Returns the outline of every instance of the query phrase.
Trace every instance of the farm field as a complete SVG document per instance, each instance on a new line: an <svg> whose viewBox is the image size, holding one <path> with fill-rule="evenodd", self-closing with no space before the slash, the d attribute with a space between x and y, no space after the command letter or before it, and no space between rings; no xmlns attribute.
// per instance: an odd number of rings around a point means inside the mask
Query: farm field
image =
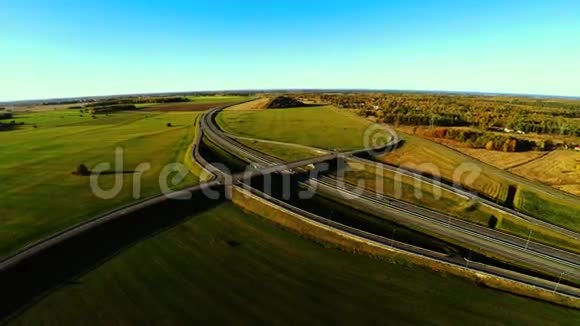
<svg viewBox="0 0 580 326"><path fill-rule="evenodd" d="M423 136L428 127L414 126L399 126L398 129L406 133L419 135L433 141L444 145L483 162L501 169L506 170L531 180L537 181L575 195L580 195L580 185L577 180L580 180L580 153L569 150L555 150L551 152L534 151L516 152L491 151L485 149L471 148L458 141L449 139L429 137ZM531 135L525 135L526 139L532 139L536 141L551 140L556 143L566 141L571 142L578 141L578 137L554 135L541 135L533 134ZM522 137L515 134L514 137Z"/></svg>
<svg viewBox="0 0 580 326"><path fill-rule="evenodd" d="M239 102L247 100L252 98L252 96L225 95L209 95L207 96L185 96L189 99L194 102L199 103L210 103Z"/></svg>
<svg viewBox="0 0 580 326"><path fill-rule="evenodd" d="M458 148L452 147L462 153L472 157L485 163L504 170L509 170L513 167L518 166L537 159L548 153L545 152L532 151L526 152L513 152L511 153L499 151L490 151L485 149L463 148Z"/></svg>
<svg viewBox="0 0 580 326"><path fill-rule="evenodd" d="M235 103L245 101L250 99L253 97L245 96L191 96L187 97L192 102L165 103L159 104L146 105L146 110L169 112L192 111L204 111L217 106Z"/></svg>
<svg viewBox="0 0 580 326"><path fill-rule="evenodd" d="M18 114L15 120L27 122L20 130L0 132L0 170L9 172L2 175L0 185L1 200L0 211L0 256L5 255L27 244L102 212L133 201L132 188L133 170L141 163L151 163L150 169L142 174L141 198L160 193L158 177L162 168L168 163L183 162L187 150L194 138L196 113L123 112L107 116L99 115L94 119L88 114L81 116L77 109L36 113ZM122 188L119 194L111 199L100 199L91 192L89 177L72 175L79 164L85 164L89 169L101 162L112 163L111 173L99 176L100 187L106 190L111 189L116 176L122 176ZM124 150L122 174L113 174L115 153L117 146ZM191 173L175 187L183 186L197 182L197 177ZM166 127L167 123L171 123L174 127Z"/></svg>
<svg viewBox="0 0 580 326"><path fill-rule="evenodd" d="M344 150L360 148L364 147L364 131L371 125L370 121L346 112L340 111L332 107L326 106L324 107L312 107L258 110L248 111L226 111L219 113L216 119L219 126L227 132L247 137L299 144L331 150Z"/></svg>
<svg viewBox="0 0 580 326"><path fill-rule="evenodd" d="M239 111L252 110L256 110L265 109L266 105L269 103L270 99L266 97L264 98L259 98L254 101L244 103L229 107L224 110L225 111Z"/></svg>
<svg viewBox="0 0 580 326"><path fill-rule="evenodd" d="M458 152L441 145L417 136L401 133L400 136L406 141L402 147L380 158L385 163L423 171L437 172L443 179L452 180L457 167L478 166L482 171L478 174L474 174L471 182L470 188L496 200L505 201L508 194L508 188L511 184L517 188L516 199L513 204L517 209L548 222L576 231L580 231L580 225L577 220L577 216L580 216L580 199L570 195L561 194L548 186L521 178L497 168L480 162ZM474 169L469 167L469 171L462 176L461 183L465 182Z"/></svg>
<svg viewBox="0 0 580 326"><path fill-rule="evenodd" d="M472 324L547 324L574 325L580 317L580 312L477 286L469 281L411 265L402 260L381 260L349 253L312 242L259 217L245 213L229 202L197 214L181 224L158 234L127 249L96 268L48 294L20 315L9 321L12 325L34 324L55 325L90 321L95 324L142 324L152 320L162 320L169 324L200 322L248 324L267 323L301 324L310 322L349 324L385 323L396 319L399 323L419 324L427 320L435 324L450 324L458 320Z"/></svg>
<svg viewBox="0 0 580 326"><path fill-rule="evenodd" d="M580 152L560 150L556 150L538 159L509 170L512 172L530 179L544 183L560 189L562 188L576 195L580 196Z"/></svg>

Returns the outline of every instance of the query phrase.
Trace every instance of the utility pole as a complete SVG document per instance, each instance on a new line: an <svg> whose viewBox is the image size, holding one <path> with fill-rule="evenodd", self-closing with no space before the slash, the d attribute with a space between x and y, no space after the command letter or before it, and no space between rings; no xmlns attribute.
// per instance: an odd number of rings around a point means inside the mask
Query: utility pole
<svg viewBox="0 0 580 326"><path fill-rule="evenodd" d="M397 229L395 229L397 228L393 229L391 241L391 246L395 245L394 244L394 237Z"/></svg>
<svg viewBox="0 0 580 326"><path fill-rule="evenodd" d="M528 247L532 233L532 230L530 230L529 233L525 247L526 251L528 248Z"/></svg>
<svg viewBox="0 0 580 326"><path fill-rule="evenodd" d="M464 260L466 261L465 267L468 267L471 257L472 251L470 250L469 249L468 258Z"/></svg>
<svg viewBox="0 0 580 326"><path fill-rule="evenodd" d="M562 278L565 273L566 272L562 272L559 277L558 280L558 281L552 293L555 293L557 290L560 284Z"/></svg>

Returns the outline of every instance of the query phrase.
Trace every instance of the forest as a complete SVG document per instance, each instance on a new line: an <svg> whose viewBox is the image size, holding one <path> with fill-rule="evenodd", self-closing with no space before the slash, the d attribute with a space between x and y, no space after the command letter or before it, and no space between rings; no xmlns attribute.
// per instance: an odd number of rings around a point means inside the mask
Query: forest
<svg viewBox="0 0 580 326"><path fill-rule="evenodd" d="M355 93L343 94L339 93L317 94L308 93L300 94L301 98L319 102L331 104L340 108L356 109L361 116L374 117L378 121L396 125L459 126L466 126L475 127L483 131L506 129L521 133L555 134L559 135L580 136L580 100L561 98L554 99L527 97L479 95L461 95L417 93Z"/></svg>

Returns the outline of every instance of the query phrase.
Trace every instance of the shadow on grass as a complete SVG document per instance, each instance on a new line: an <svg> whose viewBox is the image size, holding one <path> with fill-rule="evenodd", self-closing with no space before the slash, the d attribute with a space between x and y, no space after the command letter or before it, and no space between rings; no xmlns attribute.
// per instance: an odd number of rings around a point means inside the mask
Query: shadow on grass
<svg viewBox="0 0 580 326"><path fill-rule="evenodd" d="M0 288L2 292L0 299L0 323L18 315L59 287L72 284L79 284L79 278L135 244L183 222L194 214L206 209L219 205L222 201L211 201L200 192L193 194L193 198L189 200L167 200L134 213L130 213L120 218L108 222L47 249L5 270L0 272Z"/></svg>

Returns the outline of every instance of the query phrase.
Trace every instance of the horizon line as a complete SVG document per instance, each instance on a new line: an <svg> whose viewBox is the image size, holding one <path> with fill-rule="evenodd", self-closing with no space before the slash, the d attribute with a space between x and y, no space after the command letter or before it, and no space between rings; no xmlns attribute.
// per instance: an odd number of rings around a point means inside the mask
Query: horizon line
<svg viewBox="0 0 580 326"><path fill-rule="evenodd" d="M245 89L220 89L177 91L147 92L125 93L98 95L68 96L61 97L35 98L12 100L6 100L0 101L0 105L13 104L18 104L36 102L46 102L62 100L89 99L140 96L151 96L176 95L194 93L225 93L248 92L260 93L279 92L287 93L292 92L365 92L419 93L434 94L450 94L473 95L502 96L511 96L534 97L545 99L556 98L563 98L580 100L580 95L567 95L545 94L507 92L482 91L468 90L443 90L411 89L367 88L270 88L251 88Z"/></svg>

